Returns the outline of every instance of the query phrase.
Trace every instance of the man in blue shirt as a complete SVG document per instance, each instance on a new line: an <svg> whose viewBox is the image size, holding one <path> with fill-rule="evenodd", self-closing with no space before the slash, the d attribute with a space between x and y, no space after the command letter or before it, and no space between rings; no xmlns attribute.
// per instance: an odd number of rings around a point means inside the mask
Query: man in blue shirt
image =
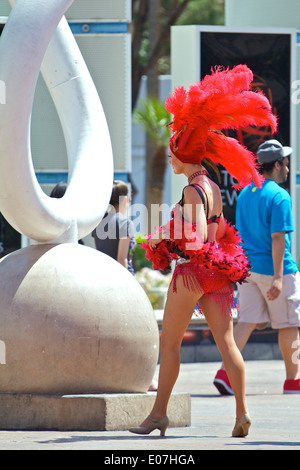
<svg viewBox="0 0 300 470"><path fill-rule="evenodd" d="M234 330L235 339L239 349L243 349L254 329L263 329L271 322L272 328L279 330L278 340L280 349L285 363L286 371L286 380L284 384L284 393L300 393L300 380L298 366L299 351L300 301L300 277L297 265L290 252L291 241L290 234L294 231L291 198L287 191L278 185L286 181L289 171L289 157L293 150L289 147L284 147L276 140L269 140L259 146L257 156L265 180L261 189L251 184L242 191L237 200L236 225L244 244L244 248L252 267L250 276L247 282L238 287L239 311L239 321ZM215 378L215 385L222 394L231 394L231 387L223 366Z"/></svg>

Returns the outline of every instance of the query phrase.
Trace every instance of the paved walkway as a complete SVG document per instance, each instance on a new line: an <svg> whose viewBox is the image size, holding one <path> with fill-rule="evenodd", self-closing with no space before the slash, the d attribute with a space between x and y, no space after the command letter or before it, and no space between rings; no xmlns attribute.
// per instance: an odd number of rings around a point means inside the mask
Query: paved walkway
<svg viewBox="0 0 300 470"><path fill-rule="evenodd" d="M188 455L196 450L300 450L300 395L282 395L282 389L285 376L282 361L250 361L246 363L247 377L247 400L253 423L249 436L244 439L234 439L230 437L234 422L235 409L233 397L221 397L217 394L212 382L219 363L203 363L183 364L178 382L175 390L179 392L189 392L192 397L192 427L168 429L166 438L160 438L158 432L148 437L135 436L126 431L110 432L16 432L0 432L0 450L102 450L100 462L104 462L105 457L110 459L115 451L126 451L126 456L130 455L130 451L147 450L162 453L167 450L175 453Z"/></svg>

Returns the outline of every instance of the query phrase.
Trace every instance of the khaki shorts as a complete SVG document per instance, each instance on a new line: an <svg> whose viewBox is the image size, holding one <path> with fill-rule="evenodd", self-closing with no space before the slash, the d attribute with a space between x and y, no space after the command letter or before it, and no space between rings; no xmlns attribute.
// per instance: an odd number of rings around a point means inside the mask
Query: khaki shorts
<svg viewBox="0 0 300 470"><path fill-rule="evenodd" d="M270 289L273 277L256 273L252 273L245 283L238 286L239 322L257 324L257 329L265 328L270 322L273 329L281 329L291 327L300 327L300 278L299 271L295 273L283 276L283 288L279 297L273 301L269 301L266 296L266 292Z"/></svg>

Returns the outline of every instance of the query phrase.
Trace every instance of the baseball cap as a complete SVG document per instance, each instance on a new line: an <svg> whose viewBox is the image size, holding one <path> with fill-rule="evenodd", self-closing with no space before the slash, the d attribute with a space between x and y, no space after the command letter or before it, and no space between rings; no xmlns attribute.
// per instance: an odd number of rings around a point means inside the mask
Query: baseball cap
<svg viewBox="0 0 300 470"><path fill-rule="evenodd" d="M258 148L257 153L258 163L262 164L274 162L290 155L293 151L292 147L287 146L283 146L279 141L274 139L263 142Z"/></svg>

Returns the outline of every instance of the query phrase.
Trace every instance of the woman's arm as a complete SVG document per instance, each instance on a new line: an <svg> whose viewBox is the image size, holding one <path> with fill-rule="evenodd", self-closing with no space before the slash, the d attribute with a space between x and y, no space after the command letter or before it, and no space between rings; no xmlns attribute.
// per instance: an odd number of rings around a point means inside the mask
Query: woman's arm
<svg viewBox="0 0 300 470"><path fill-rule="evenodd" d="M223 237L225 233L225 223L223 214L222 214L220 219L220 223L219 223L216 235L216 241L219 242L222 237L223 239Z"/></svg>
<svg viewBox="0 0 300 470"><path fill-rule="evenodd" d="M130 243L131 238L129 237L125 238L121 238L119 241L118 250L117 261L121 264L127 269L128 267L128 255Z"/></svg>

